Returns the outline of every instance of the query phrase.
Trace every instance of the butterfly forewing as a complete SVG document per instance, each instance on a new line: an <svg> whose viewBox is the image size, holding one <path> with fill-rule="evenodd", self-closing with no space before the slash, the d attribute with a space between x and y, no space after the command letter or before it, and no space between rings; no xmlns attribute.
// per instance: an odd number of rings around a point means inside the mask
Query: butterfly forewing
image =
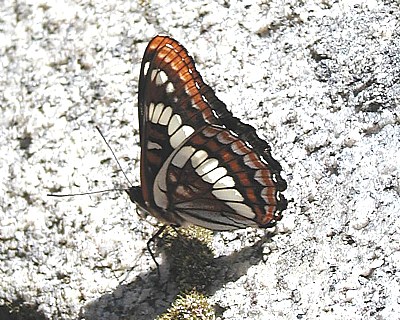
<svg viewBox="0 0 400 320"><path fill-rule="evenodd" d="M148 44L142 63L139 84L139 107L141 151L141 189L135 188L131 190L131 198L143 209L166 223L177 225L193 224L216 230L228 230L251 226L265 227L273 225L281 216L281 211L286 208L286 199L279 193L286 188L286 182L280 177L281 165L271 157L269 144L257 137L254 128L233 117L224 104L215 95L212 89L204 83L186 49L170 37L157 36Z"/></svg>
<svg viewBox="0 0 400 320"><path fill-rule="evenodd" d="M199 89L204 86L203 82L186 50L177 42L167 37L158 36L151 41L146 49L142 63L139 84L139 113L141 145L142 149L141 160L141 181L144 199L150 202L152 198L152 186L155 176L161 165L172 151L191 133L209 123L218 123L218 119L214 115L210 106L204 101L205 97L201 93Z"/></svg>

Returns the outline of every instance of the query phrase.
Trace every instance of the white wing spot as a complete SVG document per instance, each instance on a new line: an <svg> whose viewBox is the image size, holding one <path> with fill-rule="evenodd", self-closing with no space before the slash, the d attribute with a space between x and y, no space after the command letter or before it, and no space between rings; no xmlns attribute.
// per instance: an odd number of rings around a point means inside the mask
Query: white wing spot
<svg viewBox="0 0 400 320"><path fill-rule="evenodd" d="M195 168L201 164L202 162L208 158L208 154L207 152L203 150L198 150L193 156L191 160L193 168Z"/></svg>
<svg viewBox="0 0 400 320"><path fill-rule="evenodd" d="M168 135L172 136L171 135L182 125L182 120L180 116L176 114L174 114L171 118L171 119L168 126Z"/></svg>
<svg viewBox="0 0 400 320"><path fill-rule="evenodd" d="M230 201L242 202L244 199L240 192L235 189L221 189L219 190L213 190L212 193L215 196L219 199L221 200Z"/></svg>
<svg viewBox="0 0 400 320"><path fill-rule="evenodd" d="M156 123L158 123L158 121L162 112L163 111L165 106L164 104L160 102L155 107L153 115L151 119L151 122Z"/></svg>
<svg viewBox="0 0 400 320"><path fill-rule="evenodd" d="M204 95L201 95L204 102L207 103L208 103L208 101Z"/></svg>
<svg viewBox="0 0 400 320"><path fill-rule="evenodd" d="M157 75L159 70L157 69L155 69L151 71L151 81L154 81Z"/></svg>
<svg viewBox="0 0 400 320"><path fill-rule="evenodd" d="M170 141L172 148L176 148L188 137L195 131L192 127L185 125L181 127L171 136Z"/></svg>
<svg viewBox="0 0 400 320"><path fill-rule="evenodd" d="M237 141L231 144L231 147L232 151L239 155L244 155L249 153L252 151L241 141L237 140Z"/></svg>
<svg viewBox="0 0 400 320"><path fill-rule="evenodd" d="M148 119L151 119L154 111L154 103L150 103L149 107L148 108Z"/></svg>
<svg viewBox="0 0 400 320"><path fill-rule="evenodd" d="M255 214L250 207L243 203L229 202L224 202L233 209L240 215L244 217L252 219L255 218L256 215Z"/></svg>
<svg viewBox="0 0 400 320"><path fill-rule="evenodd" d="M273 182L270 177L270 173L265 169L266 170L260 170L262 169L258 170L257 169L255 176L254 174L254 179L264 186L273 186Z"/></svg>
<svg viewBox="0 0 400 320"><path fill-rule="evenodd" d="M143 75L146 76L149 69L150 63L151 62L146 62L143 69Z"/></svg>
<svg viewBox="0 0 400 320"><path fill-rule="evenodd" d="M178 151L172 160L172 164L179 168L183 168L189 159L196 150L196 149L191 146L184 146Z"/></svg>
<svg viewBox="0 0 400 320"><path fill-rule="evenodd" d="M248 154L244 156L243 161L246 166L253 169L259 169L263 167L264 165L257 156L255 160L252 160L249 154Z"/></svg>
<svg viewBox="0 0 400 320"><path fill-rule="evenodd" d="M162 85L168 81L168 77L166 73L162 70L160 70L157 74L155 80L156 85L158 86Z"/></svg>
<svg viewBox="0 0 400 320"><path fill-rule="evenodd" d="M175 91L174 84L173 86L172 82L168 82L166 88L166 92L169 93L173 93Z"/></svg>
<svg viewBox="0 0 400 320"><path fill-rule="evenodd" d="M150 141L148 141L147 144L147 149L149 150L153 150L155 149L160 150L162 149L161 145L160 145L157 143Z"/></svg>
<svg viewBox="0 0 400 320"><path fill-rule="evenodd" d="M208 182L214 184L217 180L221 178L227 174L227 170L223 167L219 167L202 176L203 181Z"/></svg>
<svg viewBox="0 0 400 320"><path fill-rule="evenodd" d="M205 136L209 138L213 137L219 133L221 131L215 128L217 127L206 127L202 132L204 135Z"/></svg>
<svg viewBox="0 0 400 320"><path fill-rule="evenodd" d="M231 143L235 140L234 139L228 132L224 131L220 133L217 136L218 141L226 145Z"/></svg>
<svg viewBox="0 0 400 320"><path fill-rule="evenodd" d="M270 188L266 187L261 191L261 195L263 199L264 199L266 203L271 205L272 204L270 200L271 200L269 196L273 199L271 192L272 194L272 192Z"/></svg>
<svg viewBox="0 0 400 320"><path fill-rule="evenodd" d="M214 189L218 189L225 188L234 187L235 185L235 183L232 177L230 176L226 176L216 182L213 187Z"/></svg>
<svg viewBox="0 0 400 320"><path fill-rule="evenodd" d="M158 121L159 124L163 125L167 125L171 117L172 113L172 108L169 106L164 109L162 114Z"/></svg>
<svg viewBox="0 0 400 320"><path fill-rule="evenodd" d="M217 168L219 163L217 159L213 158L209 158L198 166L195 171L198 174L201 176L208 173L212 170L216 168Z"/></svg>

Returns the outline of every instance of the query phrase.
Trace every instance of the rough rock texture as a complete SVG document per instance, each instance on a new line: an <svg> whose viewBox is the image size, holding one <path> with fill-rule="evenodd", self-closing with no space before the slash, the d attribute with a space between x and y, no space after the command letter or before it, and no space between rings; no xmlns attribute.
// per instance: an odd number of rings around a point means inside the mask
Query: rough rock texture
<svg viewBox="0 0 400 320"><path fill-rule="evenodd" d="M161 263L162 279L158 282L153 262L145 250L146 242L154 231L153 227L139 218L125 194L114 192L98 195L56 199L47 197L46 193L59 191L70 193L124 187L128 185L94 128L101 127L132 183L137 183L139 155L137 109L137 87L141 57L148 41L157 33L170 34L187 47L204 78L236 115L257 128L270 144L284 168L289 187L285 195L292 200L272 239L262 245L262 254L253 246L264 233L256 229L215 235L214 242L218 271L208 294L222 319L400 319L400 185L400 4L396 1L185 1L18 1L4 0L0 8L0 168L1 172L0 189L0 317L20 319L152 319L170 305L177 292L175 284L166 281L169 266Z"/></svg>

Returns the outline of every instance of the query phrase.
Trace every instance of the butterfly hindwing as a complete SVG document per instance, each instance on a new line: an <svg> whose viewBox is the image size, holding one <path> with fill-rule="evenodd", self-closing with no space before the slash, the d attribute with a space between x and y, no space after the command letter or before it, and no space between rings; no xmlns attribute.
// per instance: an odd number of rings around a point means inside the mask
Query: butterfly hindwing
<svg viewBox="0 0 400 320"><path fill-rule="evenodd" d="M253 226L271 226L281 218L280 213L279 202L276 197L278 192L269 169L267 163L250 149L245 142L225 129L214 125L210 125L192 135L182 146L174 151L163 165L154 182L154 195L156 205L169 212L173 212L183 220L189 223L215 230L228 230Z"/></svg>

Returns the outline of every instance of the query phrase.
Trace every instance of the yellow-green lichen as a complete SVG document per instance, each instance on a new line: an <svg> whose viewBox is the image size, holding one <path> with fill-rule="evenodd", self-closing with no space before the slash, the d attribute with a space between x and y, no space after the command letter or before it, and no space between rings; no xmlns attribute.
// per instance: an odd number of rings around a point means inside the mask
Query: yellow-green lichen
<svg viewBox="0 0 400 320"><path fill-rule="evenodd" d="M215 313L213 308L208 302L207 298L202 294L194 290L190 292L179 296L177 298L170 308L163 314L156 318L156 320L215 320Z"/></svg>
<svg viewBox="0 0 400 320"><path fill-rule="evenodd" d="M211 283L212 279L209 277L214 255L211 248L212 232L203 228L195 227L191 227L186 229L179 229L176 231L170 229L164 233L162 237L166 244L165 248L170 266L170 273L177 284L181 292L188 291L194 289L201 291Z"/></svg>

